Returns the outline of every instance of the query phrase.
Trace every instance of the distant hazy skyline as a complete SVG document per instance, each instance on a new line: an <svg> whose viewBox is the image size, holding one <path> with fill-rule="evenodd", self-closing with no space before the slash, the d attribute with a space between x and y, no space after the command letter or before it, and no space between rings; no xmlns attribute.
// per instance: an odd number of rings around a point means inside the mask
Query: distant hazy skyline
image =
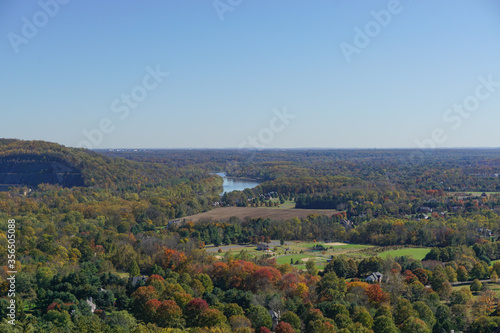
<svg viewBox="0 0 500 333"><path fill-rule="evenodd" d="M347 148L500 147L500 4L499 0L441 1L309 1L285 0L133 1L5 0L0 3L0 68L1 106L0 137L51 141L74 147L105 148L230 148L234 147L283 148Z"/></svg>

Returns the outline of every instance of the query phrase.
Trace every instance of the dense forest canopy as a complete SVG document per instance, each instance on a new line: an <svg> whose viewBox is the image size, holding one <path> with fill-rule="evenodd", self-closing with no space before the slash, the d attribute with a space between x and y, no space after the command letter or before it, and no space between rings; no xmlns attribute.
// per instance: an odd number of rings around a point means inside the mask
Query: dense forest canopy
<svg viewBox="0 0 500 333"><path fill-rule="evenodd" d="M195 166L211 172L223 171L232 176L250 177L263 180L272 181L289 177L296 179L304 177L337 176L360 179L367 182L397 186L406 189L441 189L449 191L493 191L500 190L500 149L445 149L423 150L396 149L390 150L381 149L359 150L328 150L324 149L310 150L291 149L285 150L229 150L184 150L100 150L99 152L108 156L121 157L131 160L161 163L173 167Z"/></svg>
<svg viewBox="0 0 500 333"><path fill-rule="evenodd" d="M492 332L500 326L498 279L500 272L500 194L500 151L493 149L440 150L419 151L407 150L103 150L94 152L38 141L1 140L0 145L0 178L6 185L0 195L0 332L302 332L380 333L393 332ZM274 219L253 217L191 222L188 216L222 206L316 209L308 218ZM8 248L8 220L16 220L16 294L9 297ZM258 187L221 195L222 179L213 172L262 180ZM17 305L16 327L7 323L8 305L13 298ZM329 259L300 261L304 257L313 258L317 254ZM427 252L418 259L412 253L416 248ZM337 210L332 216L321 213L325 208ZM249 249L230 252L231 245ZM387 251L401 254L382 256ZM12 173L24 174L14 180Z"/></svg>

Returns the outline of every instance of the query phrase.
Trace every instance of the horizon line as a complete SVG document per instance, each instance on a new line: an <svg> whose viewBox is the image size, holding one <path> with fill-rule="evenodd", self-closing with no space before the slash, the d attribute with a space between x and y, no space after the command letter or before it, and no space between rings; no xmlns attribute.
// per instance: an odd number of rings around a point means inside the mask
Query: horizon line
<svg viewBox="0 0 500 333"><path fill-rule="evenodd" d="M262 151L285 150L422 150L426 151L441 150L476 150L480 149L487 150L500 149L500 147L436 147L432 148L428 147L424 148L412 147L353 147L349 148L345 147L344 148L334 147L306 147L284 148L277 147L273 148L250 148L228 147L217 148L215 147L175 147L153 148L128 148L94 148L89 150L95 151L100 150L230 150L253 151ZM79 147L70 147L74 149Z"/></svg>

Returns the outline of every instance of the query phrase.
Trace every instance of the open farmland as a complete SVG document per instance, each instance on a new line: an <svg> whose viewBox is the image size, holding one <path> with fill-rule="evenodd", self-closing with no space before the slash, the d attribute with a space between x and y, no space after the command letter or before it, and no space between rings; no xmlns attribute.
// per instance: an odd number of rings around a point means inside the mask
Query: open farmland
<svg viewBox="0 0 500 333"><path fill-rule="evenodd" d="M185 217L183 220L196 222L200 220L226 220L234 216L241 219L250 218L269 218L272 220L285 220L293 218L293 217L304 218L312 214L331 216L339 211L335 210L304 209L295 209L259 207L220 207L207 212Z"/></svg>

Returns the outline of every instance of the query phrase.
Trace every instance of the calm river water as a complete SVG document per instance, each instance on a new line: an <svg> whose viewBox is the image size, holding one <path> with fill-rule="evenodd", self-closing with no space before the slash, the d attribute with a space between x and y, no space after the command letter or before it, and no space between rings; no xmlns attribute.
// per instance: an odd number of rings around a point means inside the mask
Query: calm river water
<svg viewBox="0 0 500 333"><path fill-rule="evenodd" d="M227 177L225 173L215 173L218 175L222 177L224 181L223 184L223 191L221 195L225 192L231 192L237 190L242 191L247 188L251 188L255 187L261 183L258 182L253 180L237 178Z"/></svg>

